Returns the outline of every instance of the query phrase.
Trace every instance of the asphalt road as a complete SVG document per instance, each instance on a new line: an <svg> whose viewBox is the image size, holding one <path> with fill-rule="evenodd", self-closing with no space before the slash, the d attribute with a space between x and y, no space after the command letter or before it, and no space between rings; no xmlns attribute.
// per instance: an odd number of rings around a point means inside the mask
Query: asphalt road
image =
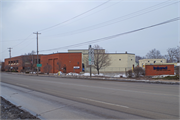
<svg viewBox="0 0 180 120"><path fill-rule="evenodd" d="M104 81L95 80L75 79L49 77L26 76L24 75L14 75L5 73L1 73L1 82L7 83L22 87L41 92L62 98L64 98L82 103L104 109L105 110L99 111L103 114L109 116L109 118L114 118L116 119L121 118L126 119L118 114L120 113L130 114L129 116L136 116L140 118L157 119L179 119L179 85L156 84L142 83L126 82ZM111 112L106 113L106 110L108 110ZM88 110L92 108L84 108ZM128 116L125 117L128 119Z"/></svg>

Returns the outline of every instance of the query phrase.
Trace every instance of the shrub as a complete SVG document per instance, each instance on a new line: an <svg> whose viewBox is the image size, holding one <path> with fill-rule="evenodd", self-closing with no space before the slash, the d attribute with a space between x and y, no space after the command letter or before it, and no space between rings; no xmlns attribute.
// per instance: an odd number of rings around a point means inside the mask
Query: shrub
<svg viewBox="0 0 180 120"><path fill-rule="evenodd" d="M175 71L177 76L179 76L180 74L180 69L179 71L180 67L180 66L176 66Z"/></svg>
<svg viewBox="0 0 180 120"><path fill-rule="evenodd" d="M126 72L126 76L131 78L132 76L132 70L129 70Z"/></svg>
<svg viewBox="0 0 180 120"><path fill-rule="evenodd" d="M144 70L140 67L135 67L133 71L135 76L135 77L139 77L140 75L144 75Z"/></svg>

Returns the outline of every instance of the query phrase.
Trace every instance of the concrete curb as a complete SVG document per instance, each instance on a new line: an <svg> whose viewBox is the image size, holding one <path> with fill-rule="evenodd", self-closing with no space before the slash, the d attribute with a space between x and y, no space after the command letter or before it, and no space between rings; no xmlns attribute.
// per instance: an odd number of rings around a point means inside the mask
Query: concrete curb
<svg viewBox="0 0 180 120"><path fill-rule="evenodd" d="M68 77L58 76L40 75L39 73L39 77L56 77L63 78L74 79L78 79L93 80L105 81L109 81L124 82L136 82L143 83L158 84L167 84L176 85L180 85L180 82L179 81L175 82L174 81L172 82L168 81L154 80L143 80L129 79L123 79L109 78L96 78L82 77L75 76L73 77ZM15 73L11 73L9 74L22 75L28 76L26 75L31 76L36 76L36 74L25 74Z"/></svg>

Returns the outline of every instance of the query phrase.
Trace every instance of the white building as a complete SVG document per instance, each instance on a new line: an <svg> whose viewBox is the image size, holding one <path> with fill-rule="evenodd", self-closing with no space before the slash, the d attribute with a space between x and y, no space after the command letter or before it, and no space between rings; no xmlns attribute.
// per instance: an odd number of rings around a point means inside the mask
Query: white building
<svg viewBox="0 0 180 120"><path fill-rule="evenodd" d="M122 72L126 71L130 69L132 69L133 66L135 66L135 54L127 53L127 52L125 53L108 53L111 60L110 65L107 67L100 69L100 72ZM81 52L82 54L82 63L84 67L85 72L89 72L90 68L87 67L86 63L86 59L88 56L88 50L86 49L77 49L73 50L68 50L68 52ZM97 70L92 68L92 72L96 73L97 71Z"/></svg>
<svg viewBox="0 0 180 120"><path fill-rule="evenodd" d="M161 64L166 63L166 59L143 59L139 60L139 67L141 67L145 68L146 63L147 64L151 65L149 64Z"/></svg>

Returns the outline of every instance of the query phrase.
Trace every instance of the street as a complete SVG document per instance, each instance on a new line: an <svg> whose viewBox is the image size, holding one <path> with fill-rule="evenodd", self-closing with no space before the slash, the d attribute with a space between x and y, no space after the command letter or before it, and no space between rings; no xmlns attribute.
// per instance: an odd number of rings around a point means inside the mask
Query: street
<svg viewBox="0 0 180 120"><path fill-rule="evenodd" d="M122 119L131 119L135 118L138 119L142 118L153 119L179 119L179 85L157 84L141 83L129 82L103 81L95 80L75 79L69 78L47 77L30 76L22 75L14 75L7 73L1 73L1 82L10 84L24 88L43 93L57 97L77 102L84 104L88 104L84 110L89 110L94 111L90 114L100 113L105 118ZM100 110L97 113L97 108ZM2 88L2 93L4 92Z"/></svg>

